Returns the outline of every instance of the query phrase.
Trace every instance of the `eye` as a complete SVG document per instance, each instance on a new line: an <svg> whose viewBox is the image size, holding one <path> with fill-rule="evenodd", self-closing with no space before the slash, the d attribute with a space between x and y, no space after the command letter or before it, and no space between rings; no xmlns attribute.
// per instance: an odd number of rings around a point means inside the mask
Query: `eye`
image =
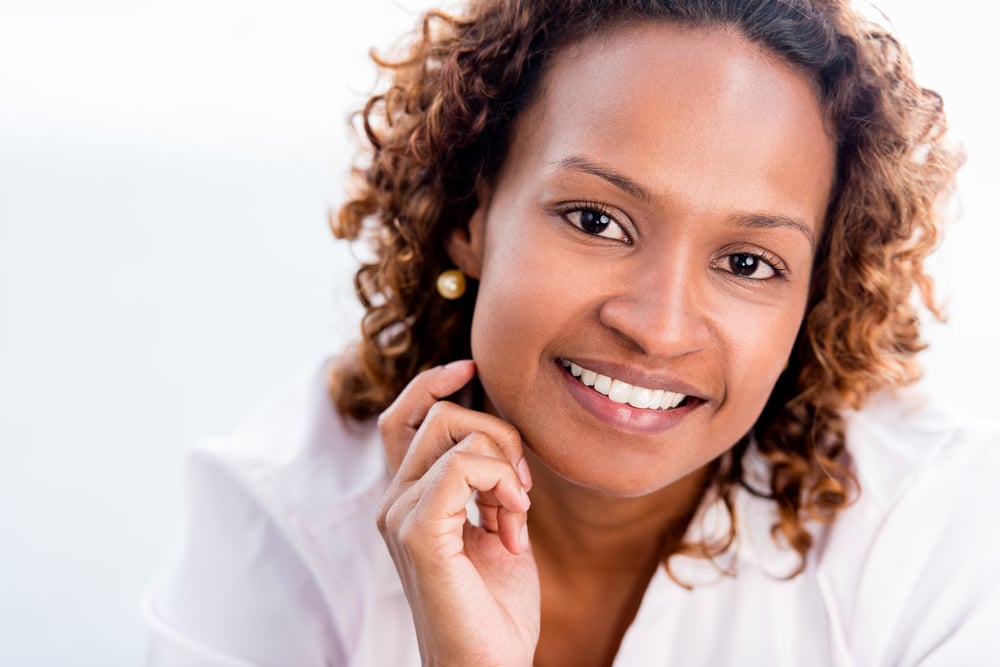
<svg viewBox="0 0 1000 667"><path fill-rule="evenodd" d="M722 258L718 267L739 277L754 280L765 280L782 277L783 271L777 267L779 261L758 253L740 252L730 254Z"/></svg>
<svg viewBox="0 0 1000 667"><path fill-rule="evenodd" d="M587 234L600 237L631 243L631 239L620 224L608 213L596 207L586 207L568 210L563 213L564 217L572 224Z"/></svg>

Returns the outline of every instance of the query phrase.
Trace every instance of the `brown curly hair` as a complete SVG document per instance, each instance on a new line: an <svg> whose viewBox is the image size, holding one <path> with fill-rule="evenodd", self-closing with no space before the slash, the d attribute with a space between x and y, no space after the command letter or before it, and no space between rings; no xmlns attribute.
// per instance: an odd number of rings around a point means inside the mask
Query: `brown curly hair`
<svg viewBox="0 0 1000 667"><path fill-rule="evenodd" d="M779 521L773 530L804 558L812 543L808 520L830 521L859 491L846 455L843 410L860 407L875 391L912 382L920 375L916 355L923 347L918 326L922 306L940 318L923 261L938 243L940 208L962 157L947 141L941 97L915 83L909 56L889 31L860 17L842 0L471 0L461 16L428 11L401 55L392 61L372 56L389 78L388 89L371 97L356 115L369 146L354 168L355 189L330 225L338 238L370 240L375 258L357 270L354 287L365 309L360 342L333 370L328 387L340 412L361 420L381 412L420 370L468 355L474 293L459 301L444 301L434 292L435 277L449 265L444 242L476 209L476 184L494 178L507 152L513 121L535 94L552 53L575 40L629 20L664 20L691 27L727 26L795 65L815 80L837 139L836 178L812 277L810 300L791 359L751 432L716 463L711 485L733 515L733 494L738 485L777 503ZM744 479L743 454L753 447L771 464L770 489L755 488ZM737 532L735 519L727 539L717 544L681 545L679 551L712 557L726 550Z"/></svg>

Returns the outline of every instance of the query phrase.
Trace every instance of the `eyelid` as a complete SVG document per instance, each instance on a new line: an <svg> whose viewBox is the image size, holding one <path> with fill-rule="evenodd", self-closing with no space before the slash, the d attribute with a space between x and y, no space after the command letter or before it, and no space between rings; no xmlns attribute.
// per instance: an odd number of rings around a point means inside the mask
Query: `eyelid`
<svg viewBox="0 0 1000 667"><path fill-rule="evenodd" d="M790 271L786 263L778 256L762 248L740 244L732 244L721 249L717 257L712 262L713 266L722 261L727 259L733 255L745 254L755 257L770 266L775 273L773 277L763 279L740 276L726 269L721 269L739 279L756 283L766 282L770 280L787 280Z"/></svg>
<svg viewBox="0 0 1000 667"><path fill-rule="evenodd" d="M634 242L634 227L629 217L618 209L600 202L585 200L575 200L560 204L554 208L554 212L565 219L571 213L591 210L608 216L621 230L626 239L617 241L631 246ZM595 235L587 234L596 238L609 238ZM573 226L579 229L579 227L571 222Z"/></svg>

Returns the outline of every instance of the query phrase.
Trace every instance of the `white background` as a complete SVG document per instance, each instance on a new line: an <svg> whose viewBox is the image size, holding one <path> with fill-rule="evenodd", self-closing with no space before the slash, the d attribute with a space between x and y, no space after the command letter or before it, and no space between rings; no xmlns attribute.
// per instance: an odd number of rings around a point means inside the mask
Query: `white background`
<svg viewBox="0 0 1000 667"><path fill-rule="evenodd" d="M0 2L0 648L0 665L133 665L142 663L144 637L138 606L141 592L176 544L182 511L181 467L185 450L202 435L226 432L270 392L354 335L357 311L350 294L351 255L328 235L325 215L339 200L351 148L344 119L375 81L365 55L369 46L389 47L427 2L353 2L349 13L331 0L186 0L147 2L119 0ZM991 345L1000 321L993 260L1000 248L994 209L1000 145L995 125L996 20L972 0L948 2L887 0L881 4L915 57L922 80L945 94L956 135L970 155L960 182L960 218L937 262L942 288L949 296L952 325L931 331L930 388L975 411L989 411L988 382L1000 369Z"/></svg>

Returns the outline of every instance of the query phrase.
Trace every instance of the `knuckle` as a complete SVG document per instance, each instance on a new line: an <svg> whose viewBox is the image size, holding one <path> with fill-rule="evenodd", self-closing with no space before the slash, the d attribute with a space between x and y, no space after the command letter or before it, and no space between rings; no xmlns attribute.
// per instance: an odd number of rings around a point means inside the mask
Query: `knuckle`
<svg viewBox="0 0 1000 667"><path fill-rule="evenodd" d="M507 448L504 441L497 438L497 434L492 432L488 433L484 431L474 431L467 436L463 443L463 449L480 454L505 461L508 459Z"/></svg>
<svg viewBox="0 0 1000 667"><path fill-rule="evenodd" d="M375 519L376 526L386 540L391 539L392 535L398 532L399 527L409 513L409 508L401 489L397 484L392 484L383 496L377 508Z"/></svg>
<svg viewBox="0 0 1000 667"><path fill-rule="evenodd" d="M462 450L481 452L485 452L489 450L493 443L491 438L481 431L473 431L465 437L461 445Z"/></svg>
<svg viewBox="0 0 1000 667"><path fill-rule="evenodd" d="M511 447L515 447L520 446L520 435L517 429L507 422L500 422L499 443Z"/></svg>
<svg viewBox="0 0 1000 667"><path fill-rule="evenodd" d="M388 494L386 494L379 503L375 517L375 523L380 533L385 537L389 531L389 515L394 504L395 499Z"/></svg>
<svg viewBox="0 0 1000 667"><path fill-rule="evenodd" d="M441 419L446 419L454 413L454 409L457 407L454 403L445 400L435 401L428 411L425 421L429 421Z"/></svg>
<svg viewBox="0 0 1000 667"><path fill-rule="evenodd" d="M476 455L457 448L444 452L430 471L428 477L432 479L434 484L441 483L447 479L452 479L464 476Z"/></svg>
<svg viewBox="0 0 1000 667"><path fill-rule="evenodd" d="M463 460L466 456L465 452L454 448L445 452L440 456L436 465L442 475L447 475L452 473L462 467Z"/></svg>
<svg viewBox="0 0 1000 667"><path fill-rule="evenodd" d="M383 531L383 538L389 542L398 543L401 526L405 525L408 512L406 508L400 507L398 503L390 506L387 511L382 522L384 526Z"/></svg>
<svg viewBox="0 0 1000 667"><path fill-rule="evenodd" d="M418 550L426 540L419 529L419 523L412 520L402 521L402 523L397 533L397 540L404 550L411 553Z"/></svg>
<svg viewBox="0 0 1000 667"><path fill-rule="evenodd" d="M377 416L377 426L380 433L384 435L393 429L394 425L394 419L393 407L392 405Z"/></svg>

